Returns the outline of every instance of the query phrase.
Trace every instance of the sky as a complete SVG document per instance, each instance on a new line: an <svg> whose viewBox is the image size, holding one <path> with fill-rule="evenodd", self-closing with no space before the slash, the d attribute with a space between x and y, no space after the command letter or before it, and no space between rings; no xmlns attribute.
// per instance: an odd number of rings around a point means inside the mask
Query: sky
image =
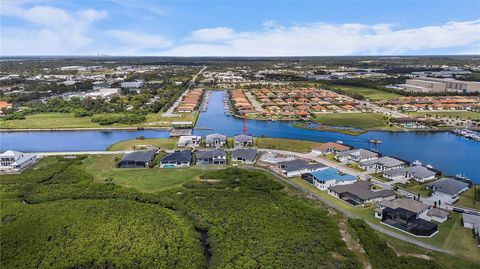
<svg viewBox="0 0 480 269"><path fill-rule="evenodd" d="M236 1L232 0L202 1L102 0L0 0L0 56L33 55L94 55L131 56L335 56L370 55L480 55L480 0L449 1L445 0L429 1L420 0L332 1L313 0L307 1Z"/></svg>

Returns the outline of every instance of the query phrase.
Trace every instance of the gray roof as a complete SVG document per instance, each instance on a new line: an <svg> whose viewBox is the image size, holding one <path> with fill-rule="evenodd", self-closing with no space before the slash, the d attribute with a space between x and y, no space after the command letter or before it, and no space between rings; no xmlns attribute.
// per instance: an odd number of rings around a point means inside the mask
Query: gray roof
<svg viewBox="0 0 480 269"><path fill-rule="evenodd" d="M325 167L324 165L318 163L314 163L312 164L307 162L307 161L300 159L294 159L294 160L279 162L276 164L282 169L287 172L296 171L304 169L308 169L312 170L319 169Z"/></svg>
<svg viewBox="0 0 480 269"><path fill-rule="evenodd" d="M393 167L405 164L405 162L399 160L388 156L385 156L374 160L370 160L364 161L359 163L359 165L364 166L379 164L383 166L389 167Z"/></svg>
<svg viewBox="0 0 480 269"><path fill-rule="evenodd" d="M434 191L448 194L453 195L457 194L461 191L469 186L469 184L452 178L442 178L440 179L435 181L427 184L425 186L432 188L434 188Z"/></svg>
<svg viewBox="0 0 480 269"><path fill-rule="evenodd" d="M332 191L339 193L349 193L356 196L362 200L366 200L381 197L387 197L395 195L395 192L392 190L383 190L375 191L371 190L372 183L366 181L358 181L354 183L346 185L338 185L328 188Z"/></svg>
<svg viewBox="0 0 480 269"><path fill-rule="evenodd" d="M466 213L462 213L463 222L466 223L472 223L474 228L480 229L480 216Z"/></svg>
<svg viewBox="0 0 480 269"><path fill-rule="evenodd" d="M237 159L240 158L248 161L252 161L255 160L257 152L257 150L255 149L236 149L232 151L232 157L233 159Z"/></svg>
<svg viewBox="0 0 480 269"><path fill-rule="evenodd" d="M387 200L380 201L380 205L386 207L393 209L401 208L409 211L418 214L428 209L430 207L429 206L418 201L411 199L404 198L400 198L391 201Z"/></svg>
<svg viewBox="0 0 480 269"><path fill-rule="evenodd" d="M377 157L378 155L378 154L372 151L367 150L363 149L355 149L357 150L352 150L348 152L349 155L353 155L358 156L363 159L364 158L368 158Z"/></svg>
<svg viewBox="0 0 480 269"><path fill-rule="evenodd" d="M210 134L206 136L205 142L208 144L209 144L213 143L215 139L217 139L224 142L226 141L226 136L221 134L216 133L214 134Z"/></svg>
<svg viewBox="0 0 480 269"><path fill-rule="evenodd" d="M152 160L155 154L155 151L153 150L150 150L146 151L138 151L130 153L124 155L123 159L120 161L125 162L148 162Z"/></svg>
<svg viewBox="0 0 480 269"><path fill-rule="evenodd" d="M178 151L165 155L161 160L161 162L191 162L191 151L189 150L181 150L183 151Z"/></svg>
<svg viewBox="0 0 480 269"><path fill-rule="evenodd" d="M236 142L241 143L249 142L253 142L253 137L251 135L247 135L241 134L239 135L235 135L233 139L235 143Z"/></svg>
<svg viewBox="0 0 480 269"><path fill-rule="evenodd" d="M226 156L226 154L225 150L221 149L217 149L215 150L208 150L196 151L195 154L197 159L211 159L215 156Z"/></svg>
<svg viewBox="0 0 480 269"><path fill-rule="evenodd" d="M395 176L404 175L407 173L411 174L413 176L420 178L426 178L437 175L436 174L436 172L432 171L425 167L420 165L416 165L411 167L392 169L392 170L385 171L384 174L391 176Z"/></svg>

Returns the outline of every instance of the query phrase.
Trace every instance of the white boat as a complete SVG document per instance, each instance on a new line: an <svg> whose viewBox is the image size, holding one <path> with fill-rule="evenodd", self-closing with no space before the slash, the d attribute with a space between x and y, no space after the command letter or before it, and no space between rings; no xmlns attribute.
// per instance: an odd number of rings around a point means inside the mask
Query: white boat
<svg viewBox="0 0 480 269"><path fill-rule="evenodd" d="M336 143L339 144L343 144L343 141L339 140L337 140Z"/></svg>

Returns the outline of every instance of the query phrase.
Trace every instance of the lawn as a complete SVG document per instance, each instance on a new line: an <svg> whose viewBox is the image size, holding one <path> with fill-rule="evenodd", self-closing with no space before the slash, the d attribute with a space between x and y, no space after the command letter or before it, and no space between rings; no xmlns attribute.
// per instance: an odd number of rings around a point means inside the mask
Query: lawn
<svg viewBox="0 0 480 269"><path fill-rule="evenodd" d="M444 117L455 119L456 118L476 120L480 120L480 113L478 112L466 111L449 111L441 112L427 111L424 111L420 112L409 112L408 114L413 116L417 116Z"/></svg>
<svg viewBox="0 0 480 269"><path fill-rule="evenodd" d="M431 196L431 191L425 189L423 185L424 184L422 184L415 182L409 182L405 184L398 183L397 185L411 191L424 197L428 197Z"/></svg>
<svg viewBox="0 0 480 269"><path fill-rule="evenodd" d="M171 188L178 187L187 182L198 180L198 177L203 174L206 170L198 168L165 169L161 169L157 167L153 168L124 169L115 168L115 160L121 156L119 155L104 155L102 156L90 156L85 160L84 164L86 171L93 175L96 181L103 182L107 180L121 186L134 188L143 192L154 192L163 191Z"/></svg>
<svg viewBox="0 0 480 269"><path fill-rule="evenodd" d="M355 128L364 129L385 129L389 128L387 121L382 114L378 113L326 113L324 114L317 114L312 118L316 122L331 126L347 126Z"/></svg>
<svg viewBox="0 0 480 269"><path fill-rule="evenodd" d="M311 151L313 147L321 145L321 143L309 141L295 140L290 139L270 138L255 138L255 144L260 148L271 149L291 151L296 152L307 153Z"/></svg>
<svg viewBox="0 0 480 269"><path fill-rule="evenodd" d="M346 91L359 94L372 101L380 101L392 99L400 97L400 95L383 91L377 89L362 87L349 86L339 85L332 85L333 88L339 88L345 91Z"/></svg>
<svg viewBox="0 0 480 269"><path fill-rule="evenodd" d="M163 149L173 149L176 147L177 141L176 139L170 138L160 138L156 139L145 139L141 140L141 139L126 140L115 143L111 145L106 149L111 151L124 150L129 150L137 148L142 148L142 146L148 146L157 147Z"/></svg>
<svg viewBox="0 0 480 269"><path fill-rule="evenodd" d="M479 210L480 208L480 202L479 200L475 200L475 190L477 190L477 193L480 188L479 186L475 185L466 192L462 194L461 193L460 199L454 204L457 206L469 208L471 208Z"/></svg>
<svg viewBox="0 0 480 269"><path fill-rule="evenodd" d="M44 129L67 128L97 128L120 127L170 127L172 121L192 121L194 117L193 113L182 113L180 117L163 118L160 114L156 113L147 114L145 123L131 125L117 124L103 126L96 123L91 122L92 117L76 117L72 114L66 113L39 113L37 114L27 115L25 119L21 120L10 120L8 121L0 120L0 128L11 129ZM100 115L115 115L113 114L97 114Z"/></svg>

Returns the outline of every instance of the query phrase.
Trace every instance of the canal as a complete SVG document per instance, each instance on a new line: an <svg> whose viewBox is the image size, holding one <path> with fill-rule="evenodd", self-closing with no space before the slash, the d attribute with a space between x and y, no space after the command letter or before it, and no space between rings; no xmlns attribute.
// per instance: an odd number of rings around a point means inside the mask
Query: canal
<svg viewBox="0 0 480 269"><path fill-rule="evenodd" d="M335 141L340 140L351 146L377 150L382 153L410 161L418 160L425 164L430 164L435 168L448 175L454 175L462 173L469 177L475 182L480 183L480 143L462 138L446 132L394 132L372 131L356 136L351 136L333 132L327 132L301 129L293 127L291 122L247 120L247 132L255 136L260 136L306 140L321 142ZM122 140L133 139L139 136L147 138L168 138L168 132L151 130L132 131L120 130L110 131L46 131L24 132L6 132L0 133L0 151L4 151L9 149L28 152L59 151L80 151L105 150L109 145ZM213 133L220 133L231 136L241 133L243 128L243 120L230 116L225 115L223 99L224 91L213 91L210 95L207 111L200 113L196 126L208 130L195 130L193 134L202 135ZM381 139L383 143L374 148L367 141L371 138Z"/></svg>

